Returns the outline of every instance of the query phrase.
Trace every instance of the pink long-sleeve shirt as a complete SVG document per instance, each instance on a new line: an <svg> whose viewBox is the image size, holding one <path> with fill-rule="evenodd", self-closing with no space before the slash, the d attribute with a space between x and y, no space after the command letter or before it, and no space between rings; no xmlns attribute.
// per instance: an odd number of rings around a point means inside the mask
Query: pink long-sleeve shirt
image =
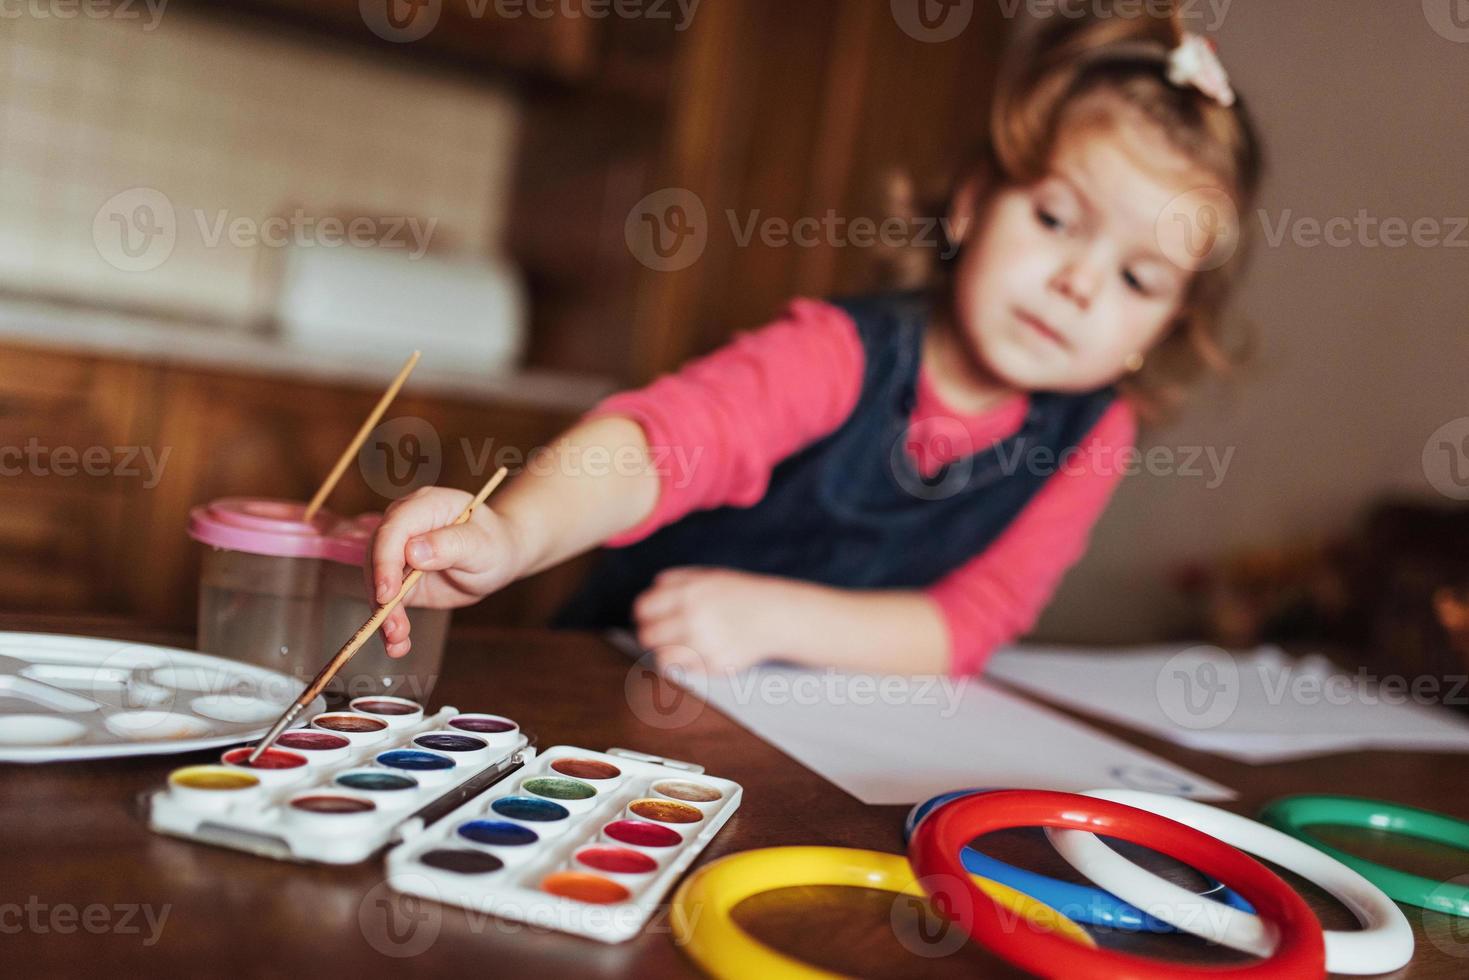
<svg viewBox="0 0 1469 980"><path fill-rule="evenodd" d="M865 357L855 324L843 310L824 302L796 299L779 319L639 390L613 395L594 408L588 417L617 415L639 422L651 448L697 464L662 468L660 492L653 512L637 526L606 542L613 547L631 544L694 511L725 506L751 506L763 497L776 464L836 430L852 412L861 393ZM948 630L951 673L978 673L993 650L1030 629L1067 571L1084 553L1092 527L1107 504L1125 468L1117 463L1136 443L1136 417L1126 402L1118 398L1012 522L988 547L923 591L937 604ZM930 476L946 463L1010 437L1021 427L1028 410L1028 397L1018 396L982 413L960 413L945 406L921 370L906 446L920 472ZM968 437L954 440L956 421Z"/></svg>

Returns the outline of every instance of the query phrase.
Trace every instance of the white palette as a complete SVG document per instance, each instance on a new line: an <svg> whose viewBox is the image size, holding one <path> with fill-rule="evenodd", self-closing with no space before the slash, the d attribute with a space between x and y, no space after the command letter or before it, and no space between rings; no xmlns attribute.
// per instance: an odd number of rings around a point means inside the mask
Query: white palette
<svg viewBox="0 0 1469 980"><path fill-rule="evenodd" d="M261 736L305 685L288 675L195 652L110 639L38 633L0 632L0 762L42 762L187 752L230 745ZM303 723L322 710L324 703L319 697L302 716Z"/></svg>
<svg viewBox="0 0 1469 980"><path fill-rule="evenodd" d="M267 754L296 761L289 768L249 768L237 756L249 753L244 747L224 754L220 764L189 766L171 773L167 787L148 797L149 825L154 831L283 860L337 864L358 863L433 818L428 811L453 807L535 754L519 727L488 733L454 727L456 720L489 718L514 724L501 716L465 715L449 706L426 718L420 707L415 716L372 715L371 703L412 704L402 699L367 696L351 702L359 710L320 714L308 729L285 732ZM380 722L382 730L362 733L330 726L342 719ZM346 745L309 750L292 742L305 738L336 739ZM450 751L434 740L446 740L460 747ZM405 755L443 768L424 768Z"/></svg>
<svg viewBox="0 0 1469 980"><path fill-rule="evenodd" d="M388 883L393 889L488 914L615 944L638 935L669 890L735 812L743 794L738 783L704 775L702 767L621 749L602 752L556 745L485 794L466 803L416 835L405 827L405 842L387 854ZM578 800L537 793L547 779L590 785L594 793ZM604 780L570 775L557 769L574 762L614 766L619 775ZM698 817L684 822L652 819L644 814L660 811L636 808L644 801L676 805L662 813L679 818L682 806L697 811ZM530 813L550 802L563 808L564 816L537 819L517 814L531 800ZM613 823L638 823L640 828L608 828ZM692 799L690 787L705 794L708 799ZM626 864L642 854L642 867ZM567 897L572 893L585 894L591 901Z"/></svg>

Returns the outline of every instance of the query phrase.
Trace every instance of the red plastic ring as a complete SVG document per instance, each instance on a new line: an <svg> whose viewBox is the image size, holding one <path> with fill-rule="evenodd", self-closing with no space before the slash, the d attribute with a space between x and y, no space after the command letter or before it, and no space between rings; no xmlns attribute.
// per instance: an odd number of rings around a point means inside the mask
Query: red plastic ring
<svg viewBox="0 0 1469 980"><path fill-rule="evenodd" d="M964 797L936 809L919 826L910 843L909 861L937 911L958 922L974 940L1013 964L1040 976L1128 978L1132 980L1173 980L1180 977L1201 980L1296 980L1325 977L1325 945L1319 921L1293 888L1259 862L1230 845L1181 823L1129 806L1069 793L1011 790ZM1034 826L1076 829L1132 842L1165 853L1232 887L1253 905L1258 914L1277 929L1280 937L1270 958L1235 968L1191 966L1098 949L1088 949L1063 938L1023 929L972 883L961 862L961 849L978 837L996 830Z"/></svg>

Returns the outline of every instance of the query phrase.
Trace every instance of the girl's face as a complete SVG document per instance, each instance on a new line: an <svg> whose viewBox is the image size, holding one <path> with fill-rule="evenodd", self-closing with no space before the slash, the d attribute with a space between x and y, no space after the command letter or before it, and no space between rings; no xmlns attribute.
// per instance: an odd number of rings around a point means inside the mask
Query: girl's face
<svg viewBox="0 0 1469 980"><path fill-rule="evenodd" d="M961 336L982 365L1002 383L1021 390L1085 391L1112 383L1163 337L1178 313L1193 273L1167 257L1188 255L1187 222L1159 220L1185 193L1219 184L1171 147L1153 124L1125 125L1114 112L1063 125L1047 176L1031 186L1002 188L993 196L960 257L955 282L955 315ZM974 187L956 201L957 215L973 215Z"/></svg>

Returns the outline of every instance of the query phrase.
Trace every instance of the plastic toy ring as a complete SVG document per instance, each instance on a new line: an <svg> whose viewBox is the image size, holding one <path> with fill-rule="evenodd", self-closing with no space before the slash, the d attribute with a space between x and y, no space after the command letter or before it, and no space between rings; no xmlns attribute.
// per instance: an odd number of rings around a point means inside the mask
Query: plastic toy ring
<svg viewBox="0 0 1469 980"><path fill-rule="evenodd" d="M1333 973L1378 974L1395 971L1411 960L1416 942L1406 916L1391 899L1362 876L1325 853L1279 831L1239 815L1200 802L1159 794L1119 789L1090 791L1084 795L1128 805L1174 819L1303 876L1341 901L1360 920L1361 930L1325 932L1326 968ZM1204 900L1130 861L1091 833L1054 829L1046 831L1055 847L1074 868L1100 886L1192 934L1258 956L1268 955L1276 941L1260 918Z"/></svg>
<svg viewBox="0 0 1469 980"><path fill-rule="evenodd" d="M1406 872L1362 858L1323 842L1305 829L1318 824L1333 824L1386 831L1469 850L1469 823L1440 813L1381 801L1344 796L1305 795L1280 799L1263 808L1260 819L1330 855L1363 876L1397 902L1461 917L1469 917L1469 887Z"/></svg>
<svg viewBox="0 0 1469 980"><path fill-rule="evenodd" d="M770 980L790 980L831 977L835 975L791 958L757 941L735 923L730 912L743 900L757 894L786 887L820 885L861 887L923 898L924 892L903 855L835 847L800 846L759 849L735 854L710 863L690 876L675 892L670 917L674 935L685 951L710 975L723 978L758 976ZM1095 949L1095 941L1081 928L1052 909L1005 886L971 877L969 882L1005 913L1011 929L1017 915L1033 925L1029 932L1045 935L1067 946Z"/></svg>
<svg viewBox="0 0 1469 980"><path fill-rule="evenodd" d="M1190 978L1197 980L1293 980L1324 976L1325 950L1321 927L1305 901L1263 865L1229 845L1181 823L1125 805L1075 794L1041 791L999 791L956 800L934 812L917 829L910 846L910 863L941 912L950 913L978 942L1013 964L1042 976L1126 977L1135 980ZM1010 927L1002 910L976 886L962 868L960 852L971 840L994 831L1027 825L1089 831L1156 849L1236 888L1279 934L1270 958L1236 967L1193 966L1104 950L1086 949L1049 934L1023 934Z"/></svg>
<svg viewBox="0 0 1469 980"><path fill-rule="evenodd" d="M1127 932L1175 933L1175 927L1141 910L1100 888L1058 879L1009 864L992 857L973 847L966 847L960 856L965 869L971 873L1011 887L1055 909L1076 923ZM994 789L965 789L942 794L914 807L905 820L904 843L908 843L917 824L934 809L956 799ZM1255 911L1237 893L1214 881L1212 886L1199 894L1251 914Z"/></svg>

